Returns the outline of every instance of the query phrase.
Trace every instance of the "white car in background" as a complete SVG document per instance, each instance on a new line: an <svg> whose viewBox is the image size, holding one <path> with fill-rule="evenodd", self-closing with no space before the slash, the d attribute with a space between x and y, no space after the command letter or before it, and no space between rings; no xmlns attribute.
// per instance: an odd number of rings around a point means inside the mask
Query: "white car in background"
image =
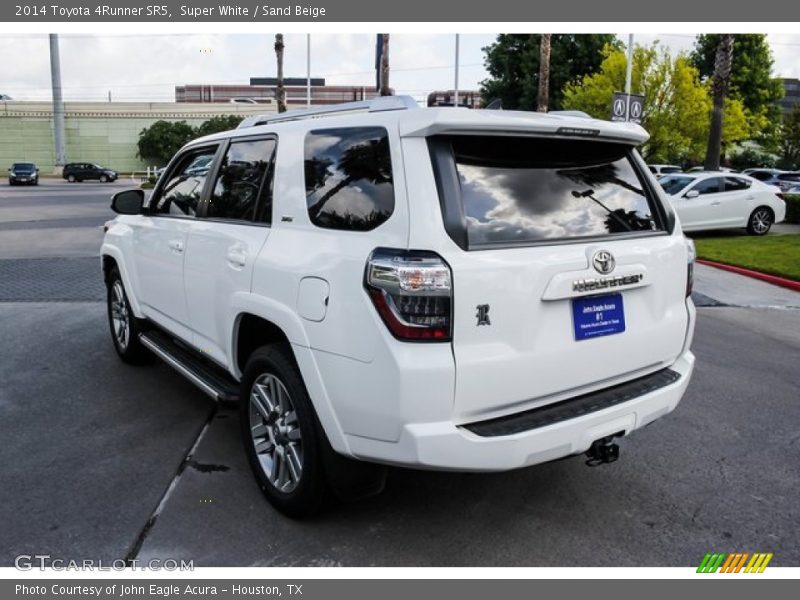
<svg viewBox="0 0 800 600"><path fill-rule="evenodd" d="M786 207L778 188L764 184L746 175L717 172L669 174L659 180L677 213L684 231L692 231L731 228L746 228L750 235L766 235L774 223L781 223L785 217Z"/></svg>
<svg viewBox="0 0 800 600"><path fill-rule="evenodd" d="M656 177L660 177L669 174L682 172L682 168L678 166L674 165L660 164L647 164L648 168Z"/></svg>

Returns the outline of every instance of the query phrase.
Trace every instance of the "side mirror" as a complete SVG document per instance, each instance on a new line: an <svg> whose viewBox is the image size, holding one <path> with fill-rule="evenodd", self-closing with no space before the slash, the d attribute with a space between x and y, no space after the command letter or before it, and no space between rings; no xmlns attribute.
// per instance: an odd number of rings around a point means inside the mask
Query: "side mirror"
<svg viewBox="0 0 800 600"><path fill-rule="evenodd" d="M688 199L699 197L700 193L696 190L690 190L683 196Z"/></svg>
<svg viewBox="0 0 800 600"><path fill-rule="evenodd" d="M112 196L111 205L111 209L118 214L125 215L133 215L142 214L145 195L143 190L137 189L120 191Z"/></svg>

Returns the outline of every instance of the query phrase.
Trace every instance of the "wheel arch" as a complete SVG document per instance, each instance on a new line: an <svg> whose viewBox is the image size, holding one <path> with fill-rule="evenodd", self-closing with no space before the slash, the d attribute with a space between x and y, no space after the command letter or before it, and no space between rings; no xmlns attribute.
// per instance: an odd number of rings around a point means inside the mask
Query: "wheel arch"
<svg viewBox="0 0 800 600"><path fill-rule="evenodd" d="M251 308L247 310L240 310L235 317L230 352L230 364L236 378L240 380L248 357L259 347L272 343L284 343L294 359L313 405L320 423L331 445L337 452L351 456L347 441L331 402L303 328L297 316L288 311L268 312Z"/></svg>
<svg viewBox="0 0 800 600"><path fill-rule="evenodd" d="M116 267L120 273L126 292L127 297L136 318L144 318L135 290L127 265L119 249L104 242L101 252L101 263L104 283L108 286L109 277L112 270Z"/></svg>

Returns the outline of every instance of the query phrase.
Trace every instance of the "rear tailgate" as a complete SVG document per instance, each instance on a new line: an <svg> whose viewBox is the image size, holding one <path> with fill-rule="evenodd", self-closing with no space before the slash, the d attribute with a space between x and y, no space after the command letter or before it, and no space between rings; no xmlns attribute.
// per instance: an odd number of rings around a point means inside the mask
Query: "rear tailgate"
<svg viewBox="0 0 800 600"><path fill-rule="evenodd" d="M426 138L442 213L441 222L453 243L433 246L450 265L453 279L453 350L456 366L456 392L453 418L462 423L528 409L637 377L673 363L684 345L688 319L686 304L687 253L682 236L669 234L669 214L656 195L641 160L633 154L631 142L543 137L446 132Z"/></svg>

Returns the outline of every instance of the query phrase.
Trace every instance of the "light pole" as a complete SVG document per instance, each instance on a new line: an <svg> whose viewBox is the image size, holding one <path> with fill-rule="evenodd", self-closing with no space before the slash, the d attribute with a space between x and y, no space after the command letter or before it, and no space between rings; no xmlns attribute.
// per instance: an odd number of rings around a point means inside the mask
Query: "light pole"
<svg viewBox="0 0 800 600"><path fill-rule="evenodd" d="M64 110L61 82L60 59L58 34L50 34L49 37L51 69L51 78L53 110L55 156L55 174L60 174L66 162L65 147L64 139L65 135Z"/></svg>
<svg viewBox="0 0 800 600"><path fill-rule="evenodd" d="M454 89L454 106L458 108L459 102L459 44L460 38L459 34L455 34L455 76Z"/></svg>
<svg viewBox="0 0 800 600"><path fill-rule="evenodd" d="M629 34L627 53L626 76L625 90L626 96L626 121L630 121L630 101L632 78L633 54L633 41L634 37L633 34Z"/></svg>

